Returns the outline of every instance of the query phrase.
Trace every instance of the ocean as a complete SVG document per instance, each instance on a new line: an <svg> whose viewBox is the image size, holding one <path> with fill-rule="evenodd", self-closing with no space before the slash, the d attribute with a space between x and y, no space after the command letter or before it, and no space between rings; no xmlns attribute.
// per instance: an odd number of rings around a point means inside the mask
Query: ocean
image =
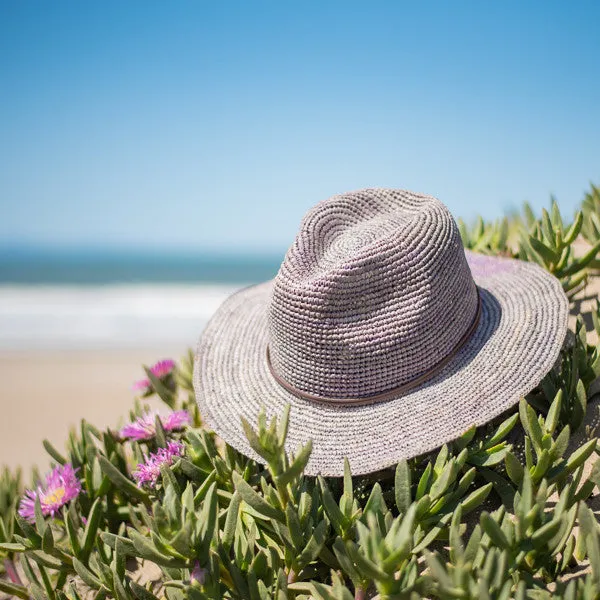
<svg viewBox="0 0 600 600"><path fill-rule="evenodd" d="M157 347L192 347L205 324L224 299L239 288L273 278L283 256L162 254L103 251L56 251L5 249L0 252L0 351L82 349L119 349Z"/></svg>

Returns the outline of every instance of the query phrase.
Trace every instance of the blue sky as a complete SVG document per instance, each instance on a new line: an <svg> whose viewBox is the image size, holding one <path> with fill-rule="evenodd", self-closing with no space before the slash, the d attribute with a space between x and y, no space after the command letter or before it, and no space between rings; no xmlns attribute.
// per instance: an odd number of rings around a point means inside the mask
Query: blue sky
<svg viewBox="0 0 600 600"><path fill-rule="evenodd" d="M527 199L537 208L546 205L552 192L570 214L591 182L600 182L600 37L597 32L600 10L598 2L298 2L56 2L4 0L0 6L0 243L65 247L116 247L159 250L280 251L291 243L303 214L311 205L335 193L371 186L398 187L437 195L457 216L494 218Z"/></svg>

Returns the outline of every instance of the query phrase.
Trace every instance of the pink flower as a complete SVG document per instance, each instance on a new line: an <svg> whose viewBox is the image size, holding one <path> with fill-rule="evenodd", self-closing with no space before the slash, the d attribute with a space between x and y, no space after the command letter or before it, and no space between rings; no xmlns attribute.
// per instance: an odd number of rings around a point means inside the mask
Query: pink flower
<svg viewBox="0 0 600 600"><path fill-rule="evenodd" d="M148 412L137 419L133 422L126 425L119 431L119 436L124 439L130 439L138 441L151 439L156 433L155 420L158 415L164 430L167 431L181 430L192 421L188 412L184 410L181 410L172 412L165 417L159 415L158 411Z"/></svg>
<svg viewBox="0 0 600 600"><path fill-rule="evenodd" d="M145 462L137 465L137 469L132 474L137 483L140 488L143 484L147 484L154 486L161 474L160 470L162 465L171 466L175 458L183 455L184 450L184 446L181 442L175 441L169 441L166 448L160 448L155 452L145 457Z"/></svg>
<svg viewBox="0 0 600 600"><path fill-rule="evenodd" d="M194 567L191 573L191 581L197 581L200 585L204 585L206 578L207 573L207 569L201 568L199 561L195 561Z"/></svg>
<svg viewBox="0 0 600 600"><path fill-rule="evenodd" d="M172 373L176 365L175 361L168 359L160 360L150 368L151 373L156 377L160 379L163 379ZM132 386L134 391L145 393L152 391L152 384L149 379L145 378L137 381Z"/></svg>
<svg viewBox="0 0 600 600"><path fill-rule="evenodd" d="M54 517L61 507L77 497L82 492L81 484L76 475L76 471L70 463L63 466L58 466L51 471L46 477L44 486L38 485L37 490L27 490L20 503L19 514L24 518L31 522L35 522L35 499L39 497L43 516L49 515Z"/></svg>

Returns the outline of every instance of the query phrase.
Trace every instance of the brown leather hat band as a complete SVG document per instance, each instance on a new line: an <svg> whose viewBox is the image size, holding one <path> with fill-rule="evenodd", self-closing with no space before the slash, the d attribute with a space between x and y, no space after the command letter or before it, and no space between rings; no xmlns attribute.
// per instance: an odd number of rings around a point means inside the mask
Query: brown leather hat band
<svg viewBox="0 0 600 600"><path fill-rule="evenodd" d="M278 384L286 390L299 398L317 402L340 404L369 404L392 399L414 388L428 380L438 373L460 350L471 337L477 328L481 313L481 295L477 287L477 306L475 315L470 325L451 352L432 367L417 377L394 388L372 396L356 398L333 398L323 397L305 392L292 385L277 373L272 364L268 344L266 351L266 359L271 375Z"/></svg>

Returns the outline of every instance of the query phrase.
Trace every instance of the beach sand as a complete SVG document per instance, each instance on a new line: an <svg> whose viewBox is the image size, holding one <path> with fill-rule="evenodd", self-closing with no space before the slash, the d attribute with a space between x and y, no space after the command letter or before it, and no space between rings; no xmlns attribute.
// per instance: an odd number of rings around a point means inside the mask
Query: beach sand
<svg viewBox="0 0 600 600"><path fill-rule="evenodd" d="M185 354L186 348L163 348L132 350L23 351L0 352L0 466L5 464L12 468L23 466L25 479L29 481L29 469L34 464L45 470L50 460L42 445L42 440L46 438L61 452L64 448L70 427L78 425L82 417L97 427L116 427L126 416L133 403L134 397L131 386L134 381L145 377L141 364L149 365L162 358L178 359ZM153 406L166 408L159 399L150 402Z"/></svg>

